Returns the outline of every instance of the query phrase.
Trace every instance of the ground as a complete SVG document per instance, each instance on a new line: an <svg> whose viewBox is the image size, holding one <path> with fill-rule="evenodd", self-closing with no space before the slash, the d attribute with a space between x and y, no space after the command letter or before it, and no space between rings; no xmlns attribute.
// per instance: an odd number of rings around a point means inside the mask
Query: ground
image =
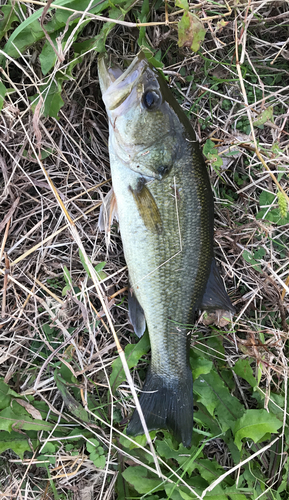
<svg viewBox="0 0 289 500"><path fill-rule="evenodd" d="M36 3L6 2L0 20L1 49L0 116L0 287L1 309L0 332L0 498L51 499L169 498L252 499L288 499L287 355L289 293L288 122L289 53L287 49L289 14L287 2L181 2L120 2L99 2L82 18L78 11L92 7L86 2L55 2L49 13ZM136 388L141 387L149 361L149 338L137 339L127 317L127 273L117 222L113 223L109 248L97 225L100 206L111 185L108 152L108 126L97 77L97 52L107 50L125 68L142 46L150 50L194 128L203 149L215 198L215 254L236 313L231 323L219 313L214 316L204 313L192 328L191 362L194 376L195 429L191 450L179 446L168 432L152 433L153 445L147 445L145 438L137 438L138 445L130 443L123 433L135 403L118 355L126 358ZM203 23L194 28L191 13L195 13ZM116 24L97 16L116 19ZM198 34L204 41L196 42Z"/></svg>

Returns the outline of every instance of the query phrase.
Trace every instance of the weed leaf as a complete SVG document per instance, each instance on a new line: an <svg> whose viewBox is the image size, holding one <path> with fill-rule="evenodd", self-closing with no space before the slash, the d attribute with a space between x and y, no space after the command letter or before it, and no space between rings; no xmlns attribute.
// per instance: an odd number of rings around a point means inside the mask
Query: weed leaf
<svg viewBox="0 0 289 500"><path fill-rule="evenodd" d="M192 368L193 378L195 381L200 375L207 374L212 370L213 364L209 359L199 356L192 350L191 349L190 356L190 363Z"/></svg>
<svg viewBox="0 0 289 500"><path fill-rule="evenodd" d="M7 385L4 381L0 380L0 410L5 408L9 406L12 397L15 398L19 398L20 396Z"/></svg>
<svg viewBox="0 0 289 500"><path fill-rule="evenodd" d="M282 426L282 422L273 415L269 413L263 409L254 409L250 410L247 410L241 418L236 421L234 428L235 443L240 451L242 447L242 438L250 438L256 443L268 438L268 434L277 433L279 428Z"/></svg>
<svg viewBox="0 0 289 500"><path fill-rule="evenodd" d="M89 418L87 413L80 403L78 403L68 390L66 385L66 381L59 375L57 371L54 372L54 377L57 387L60 392L64 402L70 412L76 417L83 421L88 422Z"/></svg>
<svg viewBox="0 0 289 500"><path fill-rule="evenodd" d="M123 477L127 481L134 487L137 492L141 494L145 494L150 493L153 489L155 493L156 492L164 488L162 484L164 482L160 479L157 479L155 475L154 476L148 475L150 474L146 468L142 466L130 466L122 473Z"/></svg>
<svg viewBox="0 0 289 500"><path fill-rule="evenodd" d="M0 412L0 429L8 432L20 430L32 430L37 431L44 430L48 431L52 429L53 425L48 422L42 420L32 419L24 408L20 406L14 401L12 404L12 407L8 407L4 409ZM18 407L17 409L16 404Z"/></svg>
<svg viewBox="0 0 289 500"><path fill-rule="evenodd" d="M87 450L90 454L90 460L92 460L95 466L101 469L105 467L106 459L103 448L101 447L99 442L95 439L94 438L90 438L90 442L87 442L86 445Z"/></svg>
<svg viewBox="0 0 289 500"><path fill-rule="evenodd" d="M202 41L204 40L206 32L201 21L193 14L187 11L185 11L181 19L178 24L178 43L179 47L190 47L193 52L197 52L199 49Z"/></svg>
<svg viewBox="0 0 289 500"><path fill-rule="evenodd" d="M31 447L32 446L35 450L39 443L37 437L37 433L32 432L27 436L26 434L17 432L12 430L11 432L3 431L0 432L0 454L9 449L13 450L22 460L26 451L31 452ZM29 446L28 438L31 445Z"/></svg>
<svg viewBox="0 0 289 500"><path fill-rule="evenodd" d="M216 371L212 370L209 374L203 375L194 382L194 392L197 396L197 400L204 405L211 415L217 414L221 428L224 432L233 426L239 415L244 412L244 408L236 397L233 396Z"/></svg>
<svg viewBox="0 0 289 500"><path fill-rule="evenodd" d="M136 366L140 358L149 351L150 345L148 333L146 332L137 344L130 344L126 346L125 350L125 354L129 369ZM126 378L125 373L122 367L122 363L119 357L112 363L112 372L110 378L110 382L113 393L117 388Z"/></svg>
<svg viewBox="0 0 289 500"><path fill-rule="evenodd" d="M189 9L188 1L186 0L176 0L175 3L176 7L178 7L185 10L186 11L190 10Z"/></svg>
<svg viewBox="0 0 289 500"><path fill-rule="evenodd" d="M253 371L251 367L250 363L248 359L239 359L236 363L233 369L236 374L246 380L253 388L257 386L257 382L253 374Z"/></svg>
<svg viewBox="0 0 289 500"><path fill-rule="evenodd" d="M257 127L262 126L268 121L272 120L273 114L273 106L269 106L268 108L263 111L253 123L253 125Z"/></svg>

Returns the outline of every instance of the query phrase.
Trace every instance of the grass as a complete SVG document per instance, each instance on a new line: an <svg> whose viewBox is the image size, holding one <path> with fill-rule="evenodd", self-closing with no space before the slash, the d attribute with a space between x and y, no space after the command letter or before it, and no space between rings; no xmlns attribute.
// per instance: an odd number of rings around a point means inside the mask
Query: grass
<svg viewBox="0 0 289 500"><path fill-rule="evenodd" d="M187 2L100 2L57 1L48 15L37 3L6 2L0 20L1 67L0 248L1 313L0 338L0 498L55 499L186 499L286 500L288 496L288 426L287 422L289 242L288 188L288 71L286 41L288 37L289 12L286 3L227 3L209 1L202 4L190 4L190 12L198 15L207 31L199 50L195 53L178 39L178 32L189 19ZM142 385L149 361L149 341L147 335L137 342L127 315L127 272L117 225L112 228L110 250L106 251L105 236L97 231L99 207L110 186L107 120L97 81L96 53L107 48L126 66L141 45L153 51L155 64L162 69L180 105L185 109L201 141L215 196L215 252L228 290L237 311L232 323L216 324L216 318L204 314L192 328L191 364L194 377L195 425L191 450L178 445L169 432L150 433L150 445L145 437L127 438L124 431L135 402L131 389ZM78 10L88 9L83 17ZM191 44L190 34L184 43Z"/></svg>

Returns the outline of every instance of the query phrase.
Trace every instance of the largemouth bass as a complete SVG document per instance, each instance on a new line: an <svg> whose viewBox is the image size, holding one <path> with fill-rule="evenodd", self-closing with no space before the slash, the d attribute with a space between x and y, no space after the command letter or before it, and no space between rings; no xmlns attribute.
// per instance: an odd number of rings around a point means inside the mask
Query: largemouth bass
<svg viewBox="0 0 289 500"><path fill-rule="evenodd" d="M141 52L125 71L110 65L105 57L101 57L98 62L100 86L109 121L109 151L113 191L108 196L101 214L99 224L102 229L117 211L125 259L128 267L130 284L129 301L129 317L139 338L144 332L147 324L151 346L151 363L140 398L140 404L149 430L169 428L186 447L191 443L193 423L193 406L192 373L189 361L190 338L188 331L197 310L203 308L234 310L225 290L214 260L213 247L214 213L213 198L207 170L194 133L188 119L171 93L161 74L152 66ZM135 410L127 429L128 434L135 435L143 433L143 427Z"/></svg>

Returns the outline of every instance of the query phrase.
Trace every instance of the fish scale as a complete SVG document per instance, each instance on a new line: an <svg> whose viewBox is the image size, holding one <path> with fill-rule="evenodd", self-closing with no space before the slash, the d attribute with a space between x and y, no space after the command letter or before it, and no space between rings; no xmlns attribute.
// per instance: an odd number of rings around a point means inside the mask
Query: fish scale
<svg viewBox="0 0 289 500"><path fill-rule="evenodd" d="M187 118L173 97L160 74L147 61L141 53L123 74L118 70L116 79L102 57L99 62L99 73L101 88L109 119L109 150L113 190L117 205L119 224L125 258L128 268L132 297L129 301L131 320L139 337L144 332L144 317L148 329L151 346L151 363L140 399L140 403L149 430L161 428L170 428L177 439L187 446L191 443L193 420L192 374L189 362L190 339L188 326L192 323L196 310L200 307L221 307L233 311L231 303L225 291L214 262L213 251L213 199L207 170L192 128ZM135 410L127 429L128 434L136 435L144 432L138 414ZM145 96L149 92L148 109L145 104Z"/></svg>

